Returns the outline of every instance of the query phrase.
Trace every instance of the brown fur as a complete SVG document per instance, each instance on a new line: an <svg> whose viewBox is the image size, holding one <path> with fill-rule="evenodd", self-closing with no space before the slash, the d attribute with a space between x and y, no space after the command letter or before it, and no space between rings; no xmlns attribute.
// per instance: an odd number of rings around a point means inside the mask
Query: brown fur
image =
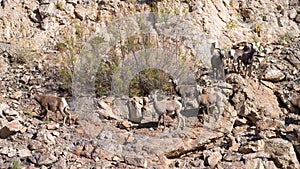
<svg viewBox="0 0 300 169"><path fill-rule="evenodd" d="M38 95L38 94L34 96L34 98L41 106L46 112L45 111L44 116L47 120L48 118L48 112L51 111L56 113L58 110L64 118L63 126L64 124L65 126L65 121L67 117L65 116L68 116L70 121L69 120L69 124L71 124L71 115L68 111L67 109L70 109L64 97L59 97L51 95Z"/></svg>
<svg viewBox="0 0 300 169"><path fill-rule="evenodd" d="M160 125L161 117L163 117L163 123L164 127L163 130L165 129L166 125L165 126L165 121L166 115L171 115L175 112L177 116L178 120L178 122L177 129L178 129L181 123L182 120L183 122L183 127L185 127L185 120L181 114L180 112L182 108L182 104L177 100L164 100L158 101L157 98L157 91L155 91L152 97L153 97L154 104L154 108L157 113L158 113L159 117L158 122L158 126Z"/></svg>

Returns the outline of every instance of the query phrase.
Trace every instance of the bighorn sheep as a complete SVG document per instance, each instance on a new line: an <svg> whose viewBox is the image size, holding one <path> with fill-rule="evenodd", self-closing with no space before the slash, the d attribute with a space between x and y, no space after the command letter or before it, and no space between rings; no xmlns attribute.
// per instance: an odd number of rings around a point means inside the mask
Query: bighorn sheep
<svg viewBox="0 0 300 169"><path fill-rule="evenodd" d="M243 49L245 45L248 42L240 42L236 44L231 47L228 51L228 69L230 64L233 71L234 70L236 73L237 71L235 66L235 62L237 62L237 57L242 55L243 53Z"/></svg>
<svg viewBox="0 0 300 169"><path fill-rule="evenodd" d="M233 62L237 62L238 64L238 70L240 73L241 69L241 65L242 63L245 67L246 71L245 73L247 77L248 68L249 66L250 72L249 70L250 75L251 75L253 60L254 53L258 51L258 50L257 46L253 43L244 42L240 42L232 47L229 52L229 59L233 59ZM237 72L237 70L235 68L234 63L231 63L235 71Z"/></svg>
<svg viewBox="0 0 300 169"><path fill-rule="evenodd" d="M202 88L198 85L178 85L178 80L176 79L177 80L172 80L172 83L176 86L175 89L178 94L182 97L182 103L185 110L187 106L186 103L187 99L190 98L194 98L198 97L198 95L202 93Z"/></svg>
<svg viewBox="0 0 300 169"><path fill-rule="evenodd" d="M51 95L42 95L36 94L34 97L34 98L41 106L43 112L44 110L47 111L42 114L44 114L44 118L48 119L48 114L49 110L50 110L56 113L58 110L64 118L63 123L64 127L65 126L65 122L67 117L64 115L67 115L70 121L69 120L69 124L71 124L71 114L68 112L70 109L67 102L65 98ZM57 114L56 115L57 117Z"/></svg>
<svg viewBox="0 0 300 169"><path fill-rule="evenodd" d="M181 123L182 120L183 122L183 127L185 127L185 120L183 116L182 116L180 112L182 108L182 104L177 100L176 99L172 100L164 100L158 101L157 98L157 92L156 90L152 96L153 98L153 103L155 111L157 112L159 116L158 123L158 127L159 127L162 115L163 117L163 122L164 126L163 130L165 129L166 125L165 126L165 121L166 115L171 115L175 112L177 116L178 120L178 122L177 129L178 129Z"/></svg>
<svg viewBox="0 0 300 169"><path fill-rule="evenodd" d="M214 112L210 109L213 107L216 107L218 112L216 115L219 115L221 112L221 108L224 108L226 100L226 96L219 91L213 91L210 93L202 94L202 95L198 97L198 101L200 109L201 110L203 111L203 114L205 114L205 110L204 110L206 107L207 114Z"/></svg>
<svg viewBox="0 0 300 169"><path fill-rule="evenodd" d="M217 81L219 80L224 81L225 77L224 67L225 51L218 48L215 48L215 43L213 43L211 49L212 59L211 57L211 62L213 74L213 78L217 80Z"/></svg>
<svg viewBox="0 0 300 169"><path fill-rule="evenodd" d="M128 103L129 113L129 120L134 122L137 123L141 123L142 120L144 115L145 107L144 107L146 103L145 104L144 99L136 97L132 97L134 98L130 98Z"/></svg>

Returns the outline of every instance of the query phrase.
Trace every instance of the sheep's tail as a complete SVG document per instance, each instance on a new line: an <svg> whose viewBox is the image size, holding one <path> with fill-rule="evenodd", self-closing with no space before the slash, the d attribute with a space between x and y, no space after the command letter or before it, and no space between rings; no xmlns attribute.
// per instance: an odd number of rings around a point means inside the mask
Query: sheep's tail
<svg viewBox="0 0 300 169"><path fill-rule="evenodd" d="M69 113L67 112L71 110L71 109L68 104L65 98L62 98L62 100L64 107L64 112Z"/></svg>

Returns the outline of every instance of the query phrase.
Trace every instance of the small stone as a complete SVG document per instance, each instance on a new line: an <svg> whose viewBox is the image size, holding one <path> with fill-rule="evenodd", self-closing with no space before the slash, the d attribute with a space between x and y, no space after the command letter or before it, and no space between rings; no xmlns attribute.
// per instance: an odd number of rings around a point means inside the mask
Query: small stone
<svg viewBox="0 0 300 169"><path fill-rule="evenodd" d="M6 123L0 130L0 138L5 139L19 131L23 128L22 124L20 124L18 120L13 120L13 121Z"/></svg>
<svg viewBox="0 0 300 169"><path fill-rule="evenodd" d="M48 145L55 145L56 143L55 139L57 138L51 134L50 131L49 131L45 129L42 129L38 132L37 137L36 139L47 144Z"/></svg>
<svg viewBox="0 0 300 169"><path fill-rule="evenodd" d="M230 148L229 146L229 150L234 151L238 151L239 147L240 147L240 143L237 143L233 144Z"/></svg>
<svg viewBox="0 0 300 169"><path fill-rule="evenodd" d="M295 22L300 23L300 14L296 14L298 15L295 17Z"/></svg>
<svg viewBox="0 0 300 169"><path fill-rule="evenodd" d="M297 12L295 8L293 8L288 11L288 15L290 19L295 19L297 15Z"/></svg>
<svg viewBox="0 0 300 169"><path fill-rule="evenodd" d="M235 125L239 126L244 125L247 123L247 119L243 117L241 118L237 118L235 121Z"/></svg>
<svg viewBox="0 0 300 169"><path fill-rule="evenodd" d="M82 5L76 5L75 8L75 16L81 20L82 20L86 17L87 13L87 9Z"/></svg>
<svg viewBox="0 0 300 169"><path fill-rule="evenodd" d="M64 139L66 140L70 140L71 139L71 135L70 134L66 134L68 135L65 135Z"/></svg>
<svg viewBox="0 0 300 169"><path fill-rule="evenodd" d="M41 155L40 156L37 160L38 165L50 165L54 163L56 160L57 162L57 157L52 154L48 153L45 153Z"/></svg>
<svg viewBox="0 0 300 169"><path fill-rule="evenodd" d="M207 160L208 164L212 167L216 166L216 165L222 158L222 156L220 152L213 152L208 158Z"/></svg>
<svg viewBox="0 0 300 169"><path fill-rule="evenodd" d="M265 143L263 140L259 140L254 142L249 142L246 144L241 146L238 151L239 153L246 154L257 152L261 150L263 150Z"/></svg>
<svg viewBox="0 0 300 169"><path fill-rule="evenodd" d="M231 162L236 161L240 161L242 157L242 154L237 153L233 152L228 151L230 152L225 153L223 160Z"/></svg>
<svg viewBox="0 0 300 169"><path fill-rule="evenodd" d="M52 134L53 135L57 137L61 134L57 131L53 131Z"/></svg>
<svg viewBox="0 0 300 169"><path fill-rule="evenodd" d="M276 161L277 164L281 166L281 168L300 168L299 162L297 159L297 158L293 145L289 141L279 138L273 138L267 140L265 146L265 151L271 155L275 159L272 161Z"/></svg>
<svg viewBox="0 0 300 169"><path fill-rule="evenodd" d="M22 83L27 84L30 78L30 76L26 75L25 75L20 79Z"/></svg>
<svg viewBox="0 0 300 169"><path fill-rule="evenodd" d="M2 111L8 109L9 107L9 105L5 103L0 103L0 113L2 113Z"/></svg>
<svg viewBox="0 0 300 169"><path fill-rule="evenodd" d="M7 155L9 151L9 148L7 147L2 147L0 150L0 154L5 155Z"/></svg>
<svg viewBox="0 0 300 169"><path fill-rule="evenodd" d="M52 122L48 124L47 123L46 128L49 130L55 130L59 128L59 124L57 123Z"/></svg>
<svg viewBox="0 0 300 169"><path fill-rule="evenodd" d="M130 165L132 165L138 167L142 167L147 168L147 161L145 157L137 155L128 155L126 156L125 157L125 162Z"/></svg>
<svg viewBox="0 0 300 169"><path fill-rule="evenodd" d="M23 127L20 131L21 134L24 134L26 132L28 128L27 127Z"/></svg>
<svg viewBox="0 0 300 169"><path fill-rule="evenodd" d="M31 151L27 149L22 149L18 151L18 156L21 158L23 158L31 156Z"/></svg>
<svg viewBox="0 0 300 169"><path fill-rule="evenodd" d="M120 161L120 158L117 156L115 156L111 159L114 161Z"/></svg>
<svg viewBox="0 0 300 169"><path fill-rule="evenodd" d="M273 68L268 68L265 72L265 74L264 74L262 79L265 80L274 82L278 82L284 79L285 78L285 74L281 71L277 69Z"/></svg>
<svg viewBox="0 0 300 169"><path fill-rule="evenodd" d="M36 140L31 140L29 143L28 148L31 150L35 150L40 149L44 146L43 145L40 141Z"/></svg>
<svg viewBox="0 0 300 169"><path fill-rule="evenodd" d="M130 129L128 128L132 127L132 123L131 123L127 121L123 121L119 123L118 122L118 127L122 129Z"/></svg>
<svg viewBox="0 0 300 169"><path fill-rule="evenodd" d="M58 158L60 159L55 163L53 167L50 167L54 169L68 168L67 166L66 159L62 158Z"/></svg>
<svg viewBox="0 0 300 169"><path fill-rule="evenodd" d="M77 0L66 0L67 3L72 3L70 4L76 5L77 4Z"/></svg>
<svg viewBox="0 0 300 169"><path fill-rule="evenodd" d="M22 91L17 91L19 92L15 92L12 96L9 97L16 100L17 100L21 98L22 96Z"/></svg>
<svg viewBox="0 0 300 169"><path fill-rule="evenodd" d="M7 109L3 111L4 115L13 116L19 116L19 112L15 110L11 109Z"/></svg>

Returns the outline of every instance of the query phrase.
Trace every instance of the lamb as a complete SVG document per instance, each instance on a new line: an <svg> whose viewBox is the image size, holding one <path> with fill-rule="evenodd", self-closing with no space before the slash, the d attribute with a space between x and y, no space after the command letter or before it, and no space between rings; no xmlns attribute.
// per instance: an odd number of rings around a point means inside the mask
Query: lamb
<svg viewBox="0 0 300 169"><path fill-rule="evenodd" d="M51 111L55 112L55 114L58 110L64 118L63 123L64 127L65 126L65 122L68 115L69 121L70 119L69 124L71 124L71 115L68 111L70 110L70 107L69 107L67 102L65 98L61 97L59 97L51 95L42 95L36 94L34 97L34 98L41 106L43 110L46 110L46 112L42 114L44 114L44 118L48 119L48 112Z"/></svg>
<svg viewBox="0 0 300 169"><path fill-rule="evenodd" d="M213 48L211 52L212 52L211 65L212 65L213 77L214 78L218 81L219 80L224 81L225 78L224 67L225 52L222 50L218 48L215 48L212 44Z"/></svg>
<svg viewBox="0 0 300 169"><path fill-rule="evenodd" d="M177 129L178 129L181 123L182 120L183 122L183 127L185 127L185 120L181 114L180 112L182 108L182 105L176 98L172 100L164 100L158 101L157 98L157 91L155 91L152 97L153 97L154 107L155 111L157 112L159 116L158 123L158 127L159 127L162 115L163 117L163 122L164 126L163 131L165 130L166 124L165 126L165 121L166 115L171 115L175 112L177 116L178 120L178 122Z"/></svg>
<svg viewBox="0 0 300 169"><path fill-rule="evenodd" d="M208 113L212 113L214 112L210 109L213 107L216 107L218 112L214 115L219 115L221 112L221 107L222 109L225 105L226 100L226 96L225 95L218 91L214 91L210 93L202 94L202 95L198 97L198 101L200 109L200 110L202 109L204 115L205 113L204 111L205 107L208 115Z"/></svg>
<svg viewBox="0 0 300 169"><path fill-rule="evenodd" d="M182 103L184 108L186 109L187 105L186 106L186 102L188 98L198 97L198 95L202 93L202 88L198 85L178 85L178 80L172 80L173 84L176 86L175 89L178 94L182 97Z"/></svg>

